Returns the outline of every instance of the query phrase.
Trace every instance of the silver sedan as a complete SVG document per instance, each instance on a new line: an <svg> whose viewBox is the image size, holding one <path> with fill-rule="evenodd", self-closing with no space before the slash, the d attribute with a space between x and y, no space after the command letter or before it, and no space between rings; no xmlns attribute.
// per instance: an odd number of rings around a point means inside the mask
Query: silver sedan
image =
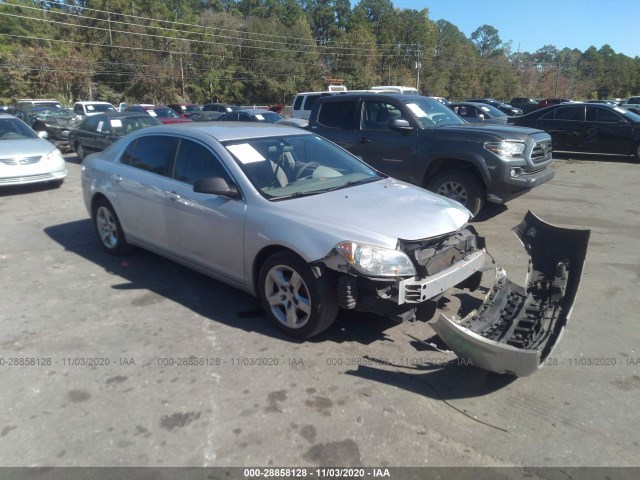
<svg viewBox="0 0 640 480"><path fill-rule="evenodd" d="M177 126L152 127L130 134L103 151L87 156L82 165L83 198L104 250L114 254L125 254L133 244L148 249L258 297L268 317L282 330L299 338L308 338L328 328L334 322L339 308L373 312L404 320L414 319L417 307L455 286L477 288L486 257L483 241L467 223L472 214L457 202L383 175L334 144L310 132L294 127L229 122L221 125L195 123Z"/></svg>
<svg viewBox="0 0 640 480"><path fill-rule="evenodd" d="M24 122L14 116L0 113L0 186L9 185L20 185L45 182L61 186L67 174L65 161L60 151L50 142L46 140L46 132L41 132L42 138Z"/></svg>

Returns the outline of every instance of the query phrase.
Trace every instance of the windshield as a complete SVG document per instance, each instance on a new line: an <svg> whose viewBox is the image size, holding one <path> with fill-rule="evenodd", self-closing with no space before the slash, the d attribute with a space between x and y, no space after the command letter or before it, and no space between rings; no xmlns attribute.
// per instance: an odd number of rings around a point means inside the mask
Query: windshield
<svg viewBox="0 0 640 480"><path fill-rule="evenodd" d="M485 104L478 105L479 109L493 117L504 117L508 116L505 113L491 105Z"/></svg>
<svg viewBox="0 0 640 480"><path fill-rule="evenodd" d="M285 118L274 112L263 112L265 113L261 113L255 114L253 115L256 120L256 121L268 123L275 123Z"/></svg>
<svg viewBox="0 0 640 480"><path fill-rule="evenodd" d="M112 112L117 110L111 105L109 104L87 104L86 107L87 112L93 113L102 112Z"/></svg>
<svg viewBox="0 0 640 480"><path fill-rule="evenodd" d="M640 123L640 115L632 111L619 107L613 107L613 110L623 115L625 118L630 120L636 123Z"/></svg>
<svg viewBox="0 0 640 480"><path fill-rule="evenodd" d="M50 116L62 116L67 117L72 116L66 109L55 108L51 108L42 109L36 110L32 110L30 113L40 118Z"/></svg>
<svg viewBox="0 0 640 480"><path fill-rule="evenodd" d="M199 112L203 110L198 106L196 105L187 105L181 107L182 110L190 113L193 112Z"/></svg>
<svg viewBox="0 0 640 480"><path fill-rule="evenodd" d="M426 97L412 97L403 101L422 128L429 128L453 125L463 125L467 123L446 106L440 102L432 98Z"/></svg>
<svg viewBox="0 0 640 480"><path fill-rule="evenodd" d="M229 151L254 187L266 198L272 200L279 200L323 193L328 191L351 187L357 184L380 180L383 176L350 154L323 138L311 134L239 140L224 143L225 148Z"/></svg>
<svg viewBox="0 0 640 480"><path fill-rule="evenodd" d="M148 112L152 117L155 116L162 118L180 118L180 116L173 110L168 107L162 107L158 108L149 109Z"/></svg>
<svg viewBox="0 0 640 480"><path fill-rule="evenodd" d="M39 138L35 131L20 120L12 118L8 118L4 119L0 119L0 140L4 141L5 140L28 139Z"/></svg>
<svg viewBox="0 0 640 480"><path fill-rule="evenodd" d="M140 115L133 117L129 116L120 118L114 118L110 119L110 125L115 136L123 136L131 132L144 128L163 124L160 121L148 115Z"/></svg>

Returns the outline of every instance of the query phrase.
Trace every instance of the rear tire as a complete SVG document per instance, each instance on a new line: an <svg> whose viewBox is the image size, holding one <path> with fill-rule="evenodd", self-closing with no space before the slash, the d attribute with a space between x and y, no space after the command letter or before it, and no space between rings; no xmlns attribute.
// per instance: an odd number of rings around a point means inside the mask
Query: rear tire
<svg viewBox="0 0 640 480"><path fill-rule="evenodd" d="M482 208L485 200L484 189L482 185L474 174L466 170L460 169L453 170L444 170L431 179L427 184L427 189L446 197L457 201L467 208L474 216L478 214Z"/></svg>
<svg viewBox="0 0 640 480"><path fill-rule="evenodd" d="M103 249L110 254L119 256L129 252L133 249L127 242L119 220L111 204L104 198L96 201L92 215L97 234Z"/></svg>
<svg viewBox="0 0 640 480"><path fill-rule="evenodd" d="M324 271L321 276L316 277L307 263L301 258L291 252L282 251L274 254L266 260L259 273L258 292L263 307L268 316L276 325L279 329L296 338L305 339L318 334L330 327L335 321L338 310L336 287L334 279Z"/></svg>
<svg viewBox="0 0 640 480"><path fill-rule="evenodd" d="M640 142L638 142L634 147L633 155L636 162L640 162Z"/></svg>

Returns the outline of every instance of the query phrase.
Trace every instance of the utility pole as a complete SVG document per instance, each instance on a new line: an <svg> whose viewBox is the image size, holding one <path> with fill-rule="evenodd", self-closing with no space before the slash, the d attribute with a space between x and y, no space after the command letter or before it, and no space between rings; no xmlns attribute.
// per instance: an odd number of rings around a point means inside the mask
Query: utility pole
<svg viewBox="0 0 640 480"><path fill-rule="evenodd" d="M417 71L416 89L417 89L419 93L420 90L420 86L419 88L420 82L420 76L421 64L420 60L421 54L421 49L420 51L421 46L419 43L417 46L417 59L415 63L415 67Z"/></svg>
<svg viewBox="0 0 640 480"><path fill-rule="evenodd" d="M180 67L181 77L182 93L182 97L183 101L186 101L185 92L184 73L183 64L183 60L181 56L180 58Z"/></svg>
<svg viewBox="0 0 640 480"><path fill-rule="evenodd" d="M554 97L557 97L558 83L560 71L560 58L558 58L557 65L557 69L555 83L554 93Z"/></svg>

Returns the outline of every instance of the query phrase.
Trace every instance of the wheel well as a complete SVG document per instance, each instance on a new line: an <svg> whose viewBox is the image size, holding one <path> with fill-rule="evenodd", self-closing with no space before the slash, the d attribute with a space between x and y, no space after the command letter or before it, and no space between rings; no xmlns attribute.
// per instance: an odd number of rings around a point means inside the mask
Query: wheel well
<svg viewBox="0 0 640 480"><path fill-rule="evenodd" d="M480 183L485 186L483 178L481 174L476 167L472 164L463 160L447 158L442 158L431 161L423 177L422 186L426 186L431 179L444 170L464 169L476 176Z"/></svg>
<svg viewBox="0 0 640 480"><path fill-rule="evenodd" d="M255 292L258 293L258 283L260 270L267 259L274 254L279 252L286 251L291 253L297 256L299 256L296 252L290 249L283 246L277 245L272 245L264 248L257 254L254 260L252 269L252 273L253 287Z"/></svg>
<svg viewBox="0 0 640 480"><path fill-rule="evenodd" d="M96 207L96 205L99 201L104 199L106 201L110 203L107 198L107 197L100 193L97 193L92 197L91 202L91 214L93 219L95 219Z"/></svg>

